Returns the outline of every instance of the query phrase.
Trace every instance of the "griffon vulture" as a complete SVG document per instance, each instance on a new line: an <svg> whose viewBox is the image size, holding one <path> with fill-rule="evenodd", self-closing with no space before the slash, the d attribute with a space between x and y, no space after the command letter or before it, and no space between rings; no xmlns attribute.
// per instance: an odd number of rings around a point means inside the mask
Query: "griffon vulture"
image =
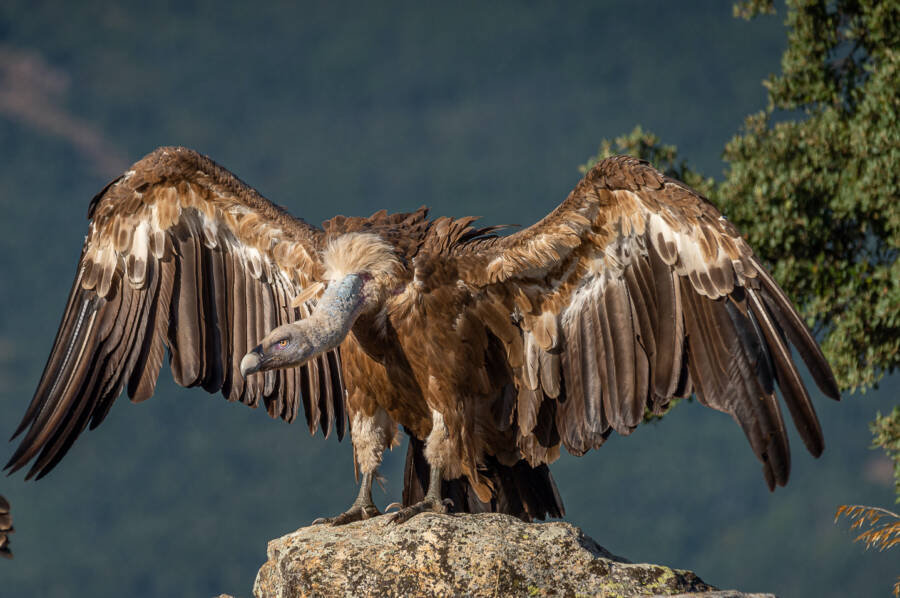
<svg viewBox="0 0 900 598"><path fill-rule="evenodd" d="M310 431L335 429L340 438L349 419L356 466L362 475L359 496L347 512L325 520L336 524L378 515L370 490L384 450L398 442L398 425L410 434L402 509L393 516L399 522L423 511L503 511L526 519L563 515L563 507L547 465L557 459L561 445L576 456L601 446L612 431L628 436L648 411L659 411L674 397L696 396L700 403L731 415L744 431L770 489L789 480L790 452L777 387L808 450L817 457L824 449L821 428L789 347L794 348L825 395L839 399L837 384L816 342L786 296L735 229L703 196L636 159L620 155L598 163L559 206L537 224L505 237L494 234L499 227L473 228L474 218L427 218L427 211L362 218L335 217L318 228L285 213L210 159L184 148L160 148L102 189L89 205L89 230L59 331L40 383L15 435L26 433L6 467L15 471L35 459L28 475L42 477L57 465L86 426L97 427L124 388L134 402L151 397L166 351L174 380L256 407L261 399L270 415L292 421L302 406Z"/></svg>
<svg viewBox="0 0 900 598"><path fill-rule="evenodd" d="M10 548L9 534L14 532L10 510L10 505L4 496L0 495L0 557L8 558L12 558L13 555Z"/></svg>

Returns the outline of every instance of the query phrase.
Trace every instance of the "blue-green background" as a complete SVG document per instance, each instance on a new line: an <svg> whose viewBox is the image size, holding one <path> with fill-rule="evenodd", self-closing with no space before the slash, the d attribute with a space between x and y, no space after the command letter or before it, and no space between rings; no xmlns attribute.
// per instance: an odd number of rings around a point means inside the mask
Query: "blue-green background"
<svg viewBox="0 0 900 598"><path fill-rule="evenodd" d="M338 213L353 215L431 205L435 215L482 215L486 223L532 223L560 202L579 178L577 168L601 142L642 124L678 147L694 166L715 177L722 173L721 150L747 114L766 105L762 79L777 70L785 43L784 14L748 22L732 19L729 2L405 3L170 2L63 3L7 0L0 7L0 435L10 435L29 400L54 337L86 229L85 213L89 198L123 167L159 145L182 144L210 155L275 202L314 223ZM165 371L154 399L136 406L121 399L99 430L83 435L55 473L37 483L23 483L21 474L0 481L0 489L14 504L14 561L0 563L0 595L20 597L214 596L222 591L247 597L268 540L347 507L355 492L351 445L318 437L202 391L176 388ZM886 595L900 569L896 554L865 553L832 518L837 505L850 502L890 506L893 497L887 461L871 449L867 422L897 401L897 377L886 380L879 391L833 403L815 395L828 446L821 460L810 459L795 436L792 483L770 495L743 433L728 417L693 404L579 459L564 456L554 468L570 519L612 551L635 561L651 561L694 570L713 585L794 596ZM386 492L375 492L380 506L399 499L403 448L385 460ZM9 444L0 450L3 461L13 452Z"/></svg>

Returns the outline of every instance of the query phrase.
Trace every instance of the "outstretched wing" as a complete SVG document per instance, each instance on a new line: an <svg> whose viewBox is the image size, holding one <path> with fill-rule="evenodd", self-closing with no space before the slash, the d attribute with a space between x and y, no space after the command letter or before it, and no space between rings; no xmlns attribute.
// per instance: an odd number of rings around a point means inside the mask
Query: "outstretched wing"
<svg viewBox="0 0 900 598"><path fill-rule="evenodd" d="M840 398L834 377L813 337L784 294L733 226L702 196L637 159L622 156L604 160L589 172L560 207L533 226L508 237L472 243L459 263L464 281L481 289L489 326L502 327L495 314L511 315L522 334L497 334L506 341L518 388L516 419L521 450L532 462L554 458L554 443L562 442L570 452L581 454L602 444L612 430L627 435L641 422L646 410L660 411L673 397L695 396L703 404L732 415L744 431L763 468L769 488L786 483L790 466L788 441L774 387L778 386L808 451L818 457L824 446L819 423L788 346L793 345L826 396Z"/></svg>
<svg viewBox="0 0 900 598"><path fill-rule="evenodd" d="M152 396L166 348L175 382L183 386L199 386L254 407L263 399L269 415L291 421L295 418L301 394L311 432L320 424L326 436L334 423L340 437L343 433L343 385L338 352L329 353L301 368L274 371L244 380L238 371L241 358L273 328L309 314L308 306L291 307L292 299L319 277L318 248L321 232L274 205L210 159L185 148L160 148L141 160L92 199L89 210L90 227L59 331L36 393L14 436L28 430L6 467L16 471L38 456L27 477L45 475L58 463L84 428L98 426L124 388L134 402Z"/></svg>

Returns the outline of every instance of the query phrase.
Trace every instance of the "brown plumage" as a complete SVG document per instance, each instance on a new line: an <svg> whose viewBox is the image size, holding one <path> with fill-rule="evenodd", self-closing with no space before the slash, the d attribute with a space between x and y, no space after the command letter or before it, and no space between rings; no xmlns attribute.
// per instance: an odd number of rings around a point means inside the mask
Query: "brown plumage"
<svg viewBox="0 0 900 598"><path fill-rule="evenodd" d="M49 473L85 427L98 425L124 388L135 402L151 396L166 350L175 380L255 407L262 398L269 415L293 421L301 405L311 432L336 430L340 438L349 420L357 467L364 481L352 509L333 520L341 523L377 514L369 492L383 451L398 442L398 424L411 435L401 521L423 510L443 510L446 496L457 510L501 510L527 519L564 514L548 465L558 457L560 445L578 456L601 445L612 431L630 435L648 410L659 412L672 398L695 394L702 404L730 414L745 432L770 488L787 483L791 457L776 391L778 387L808 450L818 457L824 446L818 420L790 352L793 346L826 396L840 397L829 367L801 318L732 225L696 192L632 157L609 158L593 168L559 207L535 225L505 237L495 236L498 227L473 228L474 218L429 220L425 208L409 214L377 213L368 218L335 217L318 229L285 213L210 160L185 148L161 148L141 160L94 198L89 209L90 227L63 320L40 384L16 434L26 433L7 467L15 471L35 459L28 477Z"/></svg>
<svg viewBox="0 0 900 598"><path fill-rule="evenodd" d="M0 557L8 558L12 558L13 556L10 546L9 534L14 532L9 502L0 494Z"/></svg>
<svg viewBox="0 0 900 598"><path fill-rule="evenodd" d="M318 258L320 231L280 210L209 159L181 148L163 148L147 156L97 195L89 206L90 227L60 330L35 396L15 434L28 430L9 464L13 471L38 456L28 475L40 477L51 470L85 427L97 427L124 388L134 402L151 397L167 349L174 380L183 386L198 386L255 407L261 398L271 416L293 421L302 399L311 421L320 422L326 434L334 425L340 437L345 429L339 359L335 352L320 356L308 366L244 380L237 369L241 358L270 329L299 318L303 308L290 307L290 298L320 275ZM323 384L307 370L325 371ZM301 383L312 378L314 386Z"/></svg>
<svg viewBox="0 0 900 598"><path fill-rule="evenodd" d="M476 241L465 248L465 278L471 284L495 290L523 330L543 335L548 312L560 319L562 337L552 344L562 355L566 399L560 400L555 423L568 451L578 454L601 445L611 429L626 435L640 423L645 409L657 411L672 398L696 394L701 403L732 415L742 428L762 465L769 488L786 483L790 467L787 437L774 388L779 387L805 445L817 457L825 447L814 409L791 356L787 341L796 349L825 395L839 399L838 388L820 349L780 288L767 273L736 230L706 200L680 182L667 178L645 163L628 157L614 157L599 163L558 208L536 225L508 237ZM529 426L520 427L519 446L525 446L534 407L522 414ZM530 309L517 308L513 293L525 291ZM542 461L524 451L530 462ZM544 402L554 400L545 392Z"/></svg>

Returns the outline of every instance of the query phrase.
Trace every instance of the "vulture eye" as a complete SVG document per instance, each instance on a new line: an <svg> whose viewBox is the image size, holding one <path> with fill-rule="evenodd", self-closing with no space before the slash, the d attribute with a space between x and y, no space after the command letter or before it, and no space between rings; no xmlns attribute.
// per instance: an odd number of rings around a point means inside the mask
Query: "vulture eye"
<svg viewBox="0 0 900 598"><path fill-rule="evenodd" d="M277 349L282 349L286 348L288 344L288 340L286 339L281 339L283 340L278 341L276 345Z"/></svg>

